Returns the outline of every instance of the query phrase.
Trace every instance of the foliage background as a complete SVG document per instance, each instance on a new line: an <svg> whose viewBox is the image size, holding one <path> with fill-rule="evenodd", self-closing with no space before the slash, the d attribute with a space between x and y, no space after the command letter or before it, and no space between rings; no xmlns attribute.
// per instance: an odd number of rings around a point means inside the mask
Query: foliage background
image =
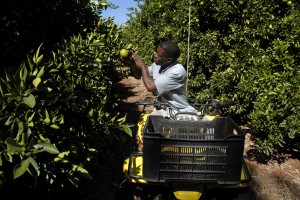
<svg viewBox="0 0 300 200"><path fill-rule="evenodd" d="M212 0L168 0L138 0L141 10L133 9L129 22L121 27L117 27L111 19L104 20L99 17L102 10L112 5L103 0L95 4L87 0L50 1L24 0L4 0L0 9L1 38L0 45L0 96L0 185L7 194L21 197L25 194L38 198L60 193L76 199L93 199L91 188L102 179L104 165L114 165L124 155L122 143L131 135L130 126L126 122L125 116L119 113L119 92L115 86L122 76L116 70L120 65L117 51L131 44L130 48L142 55L149 64L157 45L163 40L173 40L179 43L182 53L180 60L187 68L189 77L188 84L189 96L199 98L211 97L223 101L237 100L240 104L228 111L238 123L249 127L259 150L267 155L271 156L282 151L299 152L299 107L300 88L299 58L300 6L298 1L274 0L263 1L255 0L244 1ZM102 198L112 198L111 194L99 193ZM116 188L109 185L109 192Z"/></svg>
<svg viewBox="0 0 300 200"><path fill-rule="evenodd" d="M157 45L163 40L173 40L179 43L182 51L181 62L187 66L188 74L188 90L190 97L204 98L212 97L222 101L238 101L239 105L229 113L238 113L234 119L247 126L250 127L258 148L261 152L270 155L281 150L299 151L299 93L300 89L299 64L300 33L299 22L299 1L275 0L262 1L254 0L245 1L209 0L200 0L182 1L176 0L164 1L158 0L148 1L140 1L140 11L134 9L129 22L123 31L126 41L132 42L135 50L143 56L149 64Z"/></svg>

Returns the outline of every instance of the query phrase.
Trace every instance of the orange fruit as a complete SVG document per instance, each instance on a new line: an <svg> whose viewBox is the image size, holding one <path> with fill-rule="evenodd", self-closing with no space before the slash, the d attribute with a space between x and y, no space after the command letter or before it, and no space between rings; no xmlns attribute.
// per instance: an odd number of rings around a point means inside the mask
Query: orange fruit
<svg viewBox="0 0 300 200"><path fill-rule="evenodd" d="M129 51L126 49L121 49L120 52L120 56L123 58L127 58L129 55Z"/></svg>

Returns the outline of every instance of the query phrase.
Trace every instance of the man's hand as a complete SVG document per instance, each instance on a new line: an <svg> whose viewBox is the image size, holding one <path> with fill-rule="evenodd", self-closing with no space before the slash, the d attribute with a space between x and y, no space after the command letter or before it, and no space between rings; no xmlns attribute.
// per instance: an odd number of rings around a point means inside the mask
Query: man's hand
<svg viewBox="0 0 300 200"><path fill-rule="evenodd" d="M143 59L138 55L134 53L133 52L132 57L134 60L138 70L141 72L141 76L143 77L143 81L145 86L149 92L156 90L156 86L154 81L152 77L149 73L148 67L145 63Z"/></svg>
<svg viewBox="0 0 300 200"><path fill-rule="evenodd" d="M134 53L133 52L131 56L132 58L135 62L136 66L140 69L142 69L146 67L147 67L147 66L142 58L138 55Z"/></svg>

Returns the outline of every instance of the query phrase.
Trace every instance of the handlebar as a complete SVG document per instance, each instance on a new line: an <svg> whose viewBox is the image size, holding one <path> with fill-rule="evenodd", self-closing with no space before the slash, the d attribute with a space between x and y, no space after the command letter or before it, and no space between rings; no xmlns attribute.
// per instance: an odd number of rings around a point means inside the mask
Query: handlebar
<svg viewBox="0 0 300 200"><path fill-rule="evenodd" d="M214 99L191 99L190 100L195 102L191 104L193 105L193 106L200 111L201 111L201 114L216 114L222 115L223 111L223 108L227 108L231 106L237 105L237 102L235 101L230 101L226 102L218 101ZM137 105L150 106L154 106L157 110L164 109L168 108L172 110L178 111L178 109L173 105L167 102L162 102L146 100L141 100L136 103Z"/></svg>
<svg viewBox="0 0 300 200"><path fill-rule="evenodd" d="M139 105L150 106L154 106L157 110L169 108L176 110L178 110L175 106L170 103L166 102L162 102L154 101L153 102L148 100L141 100L135 104Z"/></svg>
<svg viewBox="0 0 300 200"><path fill-rule="evenodd" d="M138 105L140 105L149 106L154 104L155 103L149 100L139 100L139 101L135 103Z"/></svg>
<svg viewBox="0 0 300 200"><path fill-rule="evenodd" d="M235 101L230 101L226 102L220 101L213 99L189 99L194 103L192 105L200 110L202 114L216 114L222 115L223 113L223 108L228 108L231 106L237 105L237 102Z"/></svg>
<svg viewBox="0 0 300 200"><path fill-rule="evenodd" d="M162 102L146 100L141 100L136 103L138 105L143 105L144 107L143 109L145 112L145 108L148 106L155 106L153 107L157 109L155 110L159 110L163 109L168 111L168 113L169 117L173 119L175 118L175 114L180 111L175 107L175 106L168 102Z"/></svg>
<svg viewBox="0 0 300 200"><path fill-rule="evenodd" d="M216 108L218 107L223 108L227 108L231 106L233 106L237 104L238 103L234 101L226 102L220 102L214 101L213 103Z"/></svg>

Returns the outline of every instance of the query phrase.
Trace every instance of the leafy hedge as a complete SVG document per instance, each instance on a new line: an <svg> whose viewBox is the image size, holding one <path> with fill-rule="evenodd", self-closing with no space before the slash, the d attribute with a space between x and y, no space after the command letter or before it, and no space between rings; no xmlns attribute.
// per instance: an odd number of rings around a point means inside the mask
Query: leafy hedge
<svg viewBox="0 0 300 200"><path fill-rule="evenodd" d="M11 183L20 184L17 193L25 192L30 193L31 189L45 194L71 188L70 185L79 186L80 180L90 180L102 164L101 160L109 153L108 145L125 136L124 131L130 135L132 130L125 123L126 118L118 113L118 104L119 94L114 85L120 78L116 70L118 62L118 50L120 49L119 30L111 20L106 21L100 20L95 30L85 35L74 35L57 47L57 50L52 52L52 58L44 60L42 44L34 55L29 55L28 60L23 62L18 71L14 73L6 72L5 76L0 79L0 106L0 179ZM28 177L29 173L34 178L32 183Z"/></svg>
<svg viewBox="0 0 300 200"><path fill-rule="evenodd" d="M125 41L132 41L134 48L149 62L158 43L165 40L173 40L178 42L182 50L181 62L187 66L189 78L188 82L189 96L201 98L212 97L221 100L234 100L240 103L230 114L237 113L236 118L241 123L250 127L258 148L267 155L286 149L299 151L299 98L300 90L299 77L300 19L300 6L298 1L273 0L267 1L251 0L247 1L207 0L182 1L176 0L164 1L160 0L146 1L140 0L141 11L134 10L130 20L124 30Z"/></svg>
<svg viewBox="0 0 300 200"><path fill-rule="evenodd" d="M1 69L12 69L15 71L22 60L26 59L26 55L35 51L38 46L42 43L45 50L43 55L48 57L48 53L55 49L55 44L62 41L63 38L69 38L71 35L84 33L84 31L92 31L96 25L99 18L99 13L110 5L107 3L101 3L95 5L93 1L81 0L70 0L66 1L56 0L47 1L31 0L26 0L22 1L16 0L1 0L0 17L0 26L1 24L0 34L2 39L0 42L0 62Z"/></svg>

